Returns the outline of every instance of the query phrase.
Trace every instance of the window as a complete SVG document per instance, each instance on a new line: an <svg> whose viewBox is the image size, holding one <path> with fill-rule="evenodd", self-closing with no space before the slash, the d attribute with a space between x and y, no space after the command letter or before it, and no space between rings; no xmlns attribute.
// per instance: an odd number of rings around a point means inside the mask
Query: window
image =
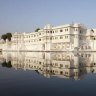
<svg viewBox="0 0 96 96"><path fill-rule="evenodd" d="M58 66L58 63L55 63L55 66Z"/></svg>
<svg viewBox="0 0 96 96"><path fill-rule="evenodd" d="M50 37L50 40L52 40L52 37Z"/></svg>
<svg viewBox="0 0 96 96"><path fill-rule="evenodd" d="M68 29L65 29L65 31L68 31Z"/></svg>
<svg viewBox="0 0 96 96"><path fill-rule="evenodd" d="M66 76L68 73L69 72L65 72Z"/></svg>
<svg viewBox="0 0 96 96"><path fill-rule="evenodd" d="M80 35L80 40L82 40L82 37Z"/></svg>
<svg viewBox="0 0 96 96"><path fill-rule="evenodd" d="M75 30L76 31L78 31L77 27Z"/></svg>
<svg viewBox="0 0 96 96"><path fill-rule="evenodd" d="M62 28L60 31L61 32L63 32Z"/></svg>
<svg viewBox="0 0 96 96"><path fill-rule="evenodd" d="M78 77L78 72L74 72L76 77L77 75Z"/></svg>
<svg viewBox="0 0 96 96"><path fill-rule="evenodd" d="M63 67L63 64L60 64L60 67Z"/></svg>
<svg viewBox="0 0 96 96"><path fill-rule="evenodd" d="M56 33L59 31L55 30L55 34Z"/></svg>
<svg viewBox="0 0 96 96"><path fill-rule="evenodd" d="M63 39L62 35L61 37L60 35L60 39Z"/></svg>
<svg viewBox="0 0 96 96"><path fill-rule="evenodd" d="M41 39L38 40L41 41Z"/></svg>
<svg viewBox="0 0 96 96"><path fill-rule="evenodd" d="M50 40L50 37L46 37L47 40Z"/></svg>
<svg viewBox="0 0 96 96"><path fill-rule="evenodd" d="M85 49L87 49L87 46L85 46Z"/></svg>
<svg viewBox="0 0 96 96"><path fill-rule="evenodd" d="M55 39L58 39L58 37L55 37Z"/></svg>
<svg viewBox="0 0 96 96"><path fill-rule="evenodd" d="M65 38L68 38L68 36L65 36Z"/></svg>
<svg viewBox="0 0 96 96"><path fill-rule="evenodd" d="M81 54L81 57L83 57L83 54Z"/></svg>
<svg viewBox="0 0 96 96"><path fill-rule="evenodd" d="M94 34L94 30L92 29L91 30Z"/></svg>
<svg viewBox="0 0 96 96"><path fill-rule="evenodd" d="M63 71L60 71L61 76L63 73Z"/></svg>
<svg viewBox="0 0 96 96"><path fill-rule="evenodd" d="M88 45L88 49L91 49L90 45L89 47Z"/></svg>
<svg viewBox="0 0 96 96"><path fill-rule="evenodd" d="M51 38L54 40L54 37Z"/></svg>
<svg viewBox="0 0 96 96"><path fill-rule="evenodd" d="M81 33L82 33L81 29L80 32Z"/></svg>
<svg viewBox="0 0 96 96"><path fill-rule="evenodd" d="M83 46L81 46L81 49L83 49Z"/></svg>
<svg viewBox="0 0 96 96"><path fill-rule="evenodd" d="M68 65L65 65L65 68L68 68Z"/></svg>

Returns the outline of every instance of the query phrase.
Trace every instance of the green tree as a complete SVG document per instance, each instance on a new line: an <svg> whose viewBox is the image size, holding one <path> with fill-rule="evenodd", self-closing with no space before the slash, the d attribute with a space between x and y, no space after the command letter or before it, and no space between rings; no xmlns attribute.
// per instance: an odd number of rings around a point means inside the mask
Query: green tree
<svg viewBox="0 0 96 96"><path fill-rule="evenodd" d="M2 63L2 67L12 68L10 67L12 67L11 62L10 60L8 63L6 61Z"/></svg>
<svg viewBox="0 0 96 96"><path fill-rule="evenodd" d="M37 28L36 27L35 32L37 32L41 29L39 28Z"/></svg>
<svg viewBox="0 0 96 96"><path fill-rule="evenodd" d="M9 39L7 40L11 41L12 34L11 33L8 33L4 34L0 37L4 40Z"/></svg>
<svg viewBox="0 0 96 96"><path fill-rule="evenodd" d="M5 34L4 33L1 37L1 39L6 40L7 39L7 35Z"/></svg>
<svg viewBox="0 0 96 96"><path fill-rule="evenodd" d="M8 40L11 41L12 34L10 33L6 33L7 37Z"/></svg>

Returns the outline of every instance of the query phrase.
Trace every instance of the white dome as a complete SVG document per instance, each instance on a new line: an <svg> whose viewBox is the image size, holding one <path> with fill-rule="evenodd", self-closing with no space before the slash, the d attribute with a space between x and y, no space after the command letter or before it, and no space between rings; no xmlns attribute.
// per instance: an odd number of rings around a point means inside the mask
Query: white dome
<svg viewBox="0 0 96 96"><path fill-rule="evenodd" d="M43 28L46 29L52 29L52 26L49 24L48 24Z"/></svg>

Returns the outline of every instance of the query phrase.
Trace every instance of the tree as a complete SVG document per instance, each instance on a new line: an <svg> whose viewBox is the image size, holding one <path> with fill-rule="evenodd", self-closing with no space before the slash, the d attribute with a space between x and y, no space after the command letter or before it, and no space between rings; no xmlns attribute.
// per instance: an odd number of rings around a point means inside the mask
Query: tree
<svg viewBox="0 0 96 96"><path fill-rule="evenodd" d="M1 39L6 40L7 39L7 35L5 34L1 36Z"/></svg>
<svg viewBox="0 0 96 96"><path fill-rule="evenodd" d="M35 32L37 32L41 29L39 28L37 28L36 27Z"/></svg>
<svg viewBox="0 0 96 96"><path fill-rule="evenodd" d="M11 41L12 34L10 33L6 33L7 37L8 40Z"/></svg>
<svg viewBox="0 0 96 96"><path fill-rule="evenodd" d="M11 68L12 66L11 61L8 61L8 64L6 61L2 63L2 67L4 67Z"/></svg>
<svg viewBox="0 0 96 96"><path fill-rule="evenodd" d="M9 39L7 40L11 41L12 34L11 33L8 33L4 34L0 37L4 40Z"/></svg>

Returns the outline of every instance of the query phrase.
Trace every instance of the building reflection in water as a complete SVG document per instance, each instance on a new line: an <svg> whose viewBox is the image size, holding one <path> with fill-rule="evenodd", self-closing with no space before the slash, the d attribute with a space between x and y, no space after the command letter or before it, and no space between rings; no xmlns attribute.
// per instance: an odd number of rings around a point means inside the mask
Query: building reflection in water
<svg viewBox="0 0 96 96"><path fill-rule="evenodd" d="M78 79L82 79L86 74L91 73L96 73L96 54L94 53L69 53L65 52L67 53L55 52L57 53L53 52L2 52L4 53L0 54L0 63L1 63L3 67L10 67L8 68L12 67L16 69L33 70L40 74L41 74L46 77L50 78L51 76L55 76L61 78L72 78L77 80Z"/></svg>

